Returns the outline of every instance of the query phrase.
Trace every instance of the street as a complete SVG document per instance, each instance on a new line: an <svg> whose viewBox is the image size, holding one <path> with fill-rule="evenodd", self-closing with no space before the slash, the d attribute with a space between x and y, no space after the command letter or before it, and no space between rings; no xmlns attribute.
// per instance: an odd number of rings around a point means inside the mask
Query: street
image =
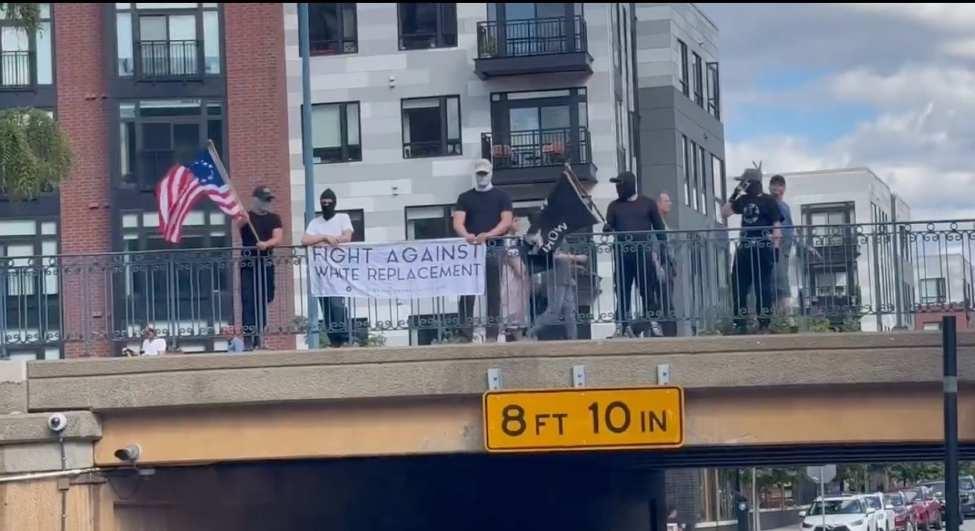
<svg viewBox="0 0 975 531"><path fill-rule="evenodd" d="M961 531L975 531L975 518L970 517L964 521L961 527ZM777 528L775 529L763 529L762 531L799 531L799 525L798 521L795 525Z"/></svg>

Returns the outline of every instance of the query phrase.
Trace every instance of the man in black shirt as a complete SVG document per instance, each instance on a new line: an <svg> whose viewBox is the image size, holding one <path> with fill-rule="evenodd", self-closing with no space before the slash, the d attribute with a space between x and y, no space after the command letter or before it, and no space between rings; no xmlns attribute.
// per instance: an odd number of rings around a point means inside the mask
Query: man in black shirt
<svg viewBox="0 0 975 531"><path fill-rule="evenodd" d="M735 192L730 201L722 207L722 215L726 218L734 214L741 215L741 236L737 247L732 274L735 323L739 333L746 333L746 317L748 310L747 294L754 287L759 326L758 333L767 333L774 304L774 285L773 270L776 251L781 241L781 223L783 218L777 202L772 196L763 193L761 170L751 167L736 179L742 182L738 189L744 188L744 193Z"/></svg>
<svg viewBox="0 0 975 531"><path fill-rule="evenodd" d="M647 332L654 337L662 335L657 319L660 312L661 275L657 275L661 268L663 254L666 250L666 240L665 227L655 201L637 193L636 177L632 172L624 171L610 181L616 184L618 199L610 203L607 212L607 223L603 231L621 233L616 236L615 255L618 334L624 334L628 325L635 336ZM636 282L643 309L637 309L635 317L631 317L632 286Z"/></svg>
<svg viewBox="0 0 975 531"><path fill-rule="evenodd" d="M508 232L513 220L512 200L507 192L493 187L492 180L493 168L491 162L485 159L479 159L475 164L474 175L475 187L461 194L458 199L453 216L453 229L458 236L464 238L468 243L487 246L485 273L487 308L486 319L482 321L486 326L486 341L493 342L497 340L500 318L500 270L501 260L504 249L497 240ZM462 324L461 332L469 340L473 340L473 328L475 296L462 296L460 302L460 317Z"/></svg>
<svg viewBox="0 0 975 531"><path fill-rule="evenodd" d="M283 229L281 218L276 214L269 211L274 195L267 186L258 186L253 193L253 208L248 212L249 224L245 221L239 224L242 246L240 270L242 319L245 346L248 350L261 348L263 332L267 324L267 305L273 301L275 294L275 270L272 256L274 247L280 244L283 238Z"/></svg>

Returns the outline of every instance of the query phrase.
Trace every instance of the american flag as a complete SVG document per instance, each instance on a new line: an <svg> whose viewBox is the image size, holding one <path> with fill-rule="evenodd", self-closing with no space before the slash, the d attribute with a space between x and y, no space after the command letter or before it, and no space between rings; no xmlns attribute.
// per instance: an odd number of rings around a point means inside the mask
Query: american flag
<svg viewBox="0 0 975 531"><path fill-rule="evenodd" d="M196 160L187 166L177 164L168 171L166 175L157 186L156 191L159 206L160 230L165 240L171 243L179 243L181 236L181 227L186 217L196 202L203 197L208 197L216 203L221 211L235 219L246 219L246 211L233 189L228 184L223 166L219 162L219 157L211 148L200 152Z"/></svg>

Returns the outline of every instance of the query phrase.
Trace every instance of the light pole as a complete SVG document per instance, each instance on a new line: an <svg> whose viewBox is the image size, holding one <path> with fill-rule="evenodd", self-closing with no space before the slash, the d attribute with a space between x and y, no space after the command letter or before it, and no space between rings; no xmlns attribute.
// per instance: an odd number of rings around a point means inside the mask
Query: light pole
<svg viewBox="0 0 975 531"><path fill-rule="evenodd" d="M302 123L302 154L305 182L305 227L309 224L316 215L315 203L314 168L312 153L311 110L309 12L309 3L298 3L299 41L299 52L301 57L302 91L302 105L301 109ZM308 275L307 282L307 316L308 320L307 341L309 349L319 348L318 308L317 303L312 293L312 279L311 281L313 252L311 248L306 248L306 263Z"/></svg>

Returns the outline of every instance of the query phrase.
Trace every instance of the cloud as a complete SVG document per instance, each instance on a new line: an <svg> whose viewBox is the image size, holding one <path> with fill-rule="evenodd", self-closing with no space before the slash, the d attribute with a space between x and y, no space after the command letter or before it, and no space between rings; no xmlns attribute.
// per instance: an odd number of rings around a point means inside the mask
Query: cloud
<svg viewBox="0 0 975 531"><path fill-rule="evenodd" d="M911 205L914 219L975 218L975 121L971 118L975 113L975 42L969 30L975 22L975 7L968 5L847 5L758 6L708 5L704 8L720 27L723 87L732 112L727 113L726 130L754 136L726 137L727 175L737 175L754 160L766 160L764 168L771 172L799 171L867 165ZM825 128L802 117L811 114L822 122L836 116L836 128Z"/></svg>

